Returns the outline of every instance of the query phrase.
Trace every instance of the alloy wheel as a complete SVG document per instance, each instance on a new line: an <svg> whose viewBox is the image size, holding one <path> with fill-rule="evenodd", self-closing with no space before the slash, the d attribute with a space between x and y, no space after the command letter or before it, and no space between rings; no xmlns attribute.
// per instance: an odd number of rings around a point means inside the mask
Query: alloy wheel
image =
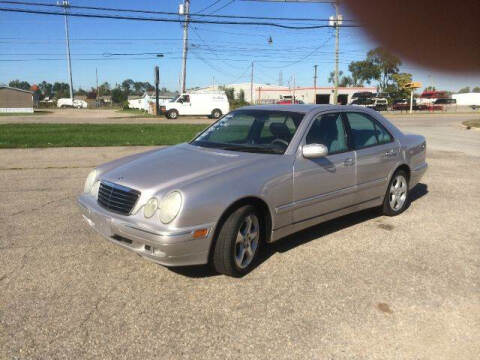
<svg viewBox="0 0 480 360"><path fill-rule="evenodd" d="M248 214L243 220L237 234L235 242L234 255L235 264L241 269L245 269L253 260L259 245L259 221L256 215L252 214Z"/></svg>
<svg viewBox="0 0 480 360"><path fill-rule="evenodd" d="M408 191L406 178L401 174L395 176L395 177L391 184L389 194L389 203L392 210L397 211L401 210L405 203L407 198L407 191Z"/></svg>

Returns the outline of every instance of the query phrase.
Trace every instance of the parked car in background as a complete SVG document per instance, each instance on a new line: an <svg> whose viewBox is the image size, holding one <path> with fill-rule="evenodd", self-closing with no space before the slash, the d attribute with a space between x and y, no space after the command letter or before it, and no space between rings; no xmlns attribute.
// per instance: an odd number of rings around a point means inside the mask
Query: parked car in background
<svg viewBox="0 0 480 360"><path fill-rule="evenodd" d="M154 262L168 266L179 266L210 263L219 273L241 277L254 267L261 247L293 233L325 221L367 208L380 207L386 216L400 215L409 205L409 191L417 184L427 168L425 137L418 135L406 135L374 110L351 106L313 105L267 105L241 108L230 113L206 129L190 142L126 157L99 166L88 175L83 193L77 198L84 218L89 225L108 240Z"/></svg>
<svg viewBox="0 0 480 360"><path fill-rule="evenodd" d="M445 111L454 108L456 108L457 104L456 103L456 99L448 98L440 98L442 99L438 99L432 104L427 106L429 111Z"/></svg>
<svg viewBox="0 0 480 360"><path fill-rule="evenodd" d="M388 107L388 103L387 99L383 98L369 97L359 97L351 102L350 105L354 105L373 109L377 111L386 111Z"/></svg>
<svg viewBox="0 0 480 360"><path fill-rule="evenodd" d="M182 115L205 115L216 119L220 118L224 114L228 113L230 108L228 99L225 92L200 92L198 93L188 93L182 94L161 106L160 109L169 119L175 119Z"/></svg>
<svg viewBox="0 0 480 360"><path fill-rule="evenodd" d="M394 100L392 106L392 110L397 111L409 111L410 109L410 99L402 98L404 99L398 99ZM426 104L417 105L416 99L414 99L413 102L412 110L427 110L428 108Z"/></svg>
<svg viewBox="0 0 480 360"><path fill-rule="evenodd" d="M420 105L431 105L438 99L448 98L449 94L445 91L424 91L417 99L417 104Z"/></svg>
<svg viewBox="0 0 480 360"><path fill-rule="evenodd" d="M283 105L293 104L293 99L286 99L288 100L283 99L285 100L281 100L277 102L276 103L276 104ZM294 104L303 104L305 103L301 100L297 100L296 98Z"/></svg>
<svg viewBox="0 0 480 360"><path fill-rule="evenodd" d="M74 108L79 108L77 109L83 108L87 108L88 106L87 102L83 100L75 99L71 100L73 99L67 98L61 98L57 100L57 107L60 108L69 108L67 107Z"/></svg>
<svg viewBox="0 0 480 360"><path fill-rule="evenodd" d="M351 102L352 102L358 99L363 98L371 98L375 97L375 94L371 92L367 91L363 91L365 92L356 92L352 95Z"/></svg>

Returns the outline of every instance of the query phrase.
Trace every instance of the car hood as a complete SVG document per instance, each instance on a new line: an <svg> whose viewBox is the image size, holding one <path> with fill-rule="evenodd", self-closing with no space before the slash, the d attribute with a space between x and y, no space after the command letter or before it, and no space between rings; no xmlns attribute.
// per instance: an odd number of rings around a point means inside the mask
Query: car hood
<svg viewBox="0 0 480 360"><path fill-rule="evenodd" d="M102 174L101 179L142 191L148 190L149 193L154 193L163 189L174 187L192 181L197 181L210 176L244 166L254 162L261 161L267 156L271 155L226 151L218 149L204 148L187 144L178 145L146 153L132 159L127 158L126 162L120 164Z"/></svg>

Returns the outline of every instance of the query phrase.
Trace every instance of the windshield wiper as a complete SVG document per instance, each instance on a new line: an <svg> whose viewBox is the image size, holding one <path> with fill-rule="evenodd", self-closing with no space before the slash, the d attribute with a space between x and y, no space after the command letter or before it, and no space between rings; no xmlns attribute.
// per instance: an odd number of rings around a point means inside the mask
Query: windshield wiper
<svg viewBox="0 0 480 360"><path fill-rule="evenodd" d="M240 151L244 152L261 153L271 153L278 154L282 152L272 148L270 148L258 146L251 146L234 145L230 146L223 146L220 148L225 150Z"/></svg>

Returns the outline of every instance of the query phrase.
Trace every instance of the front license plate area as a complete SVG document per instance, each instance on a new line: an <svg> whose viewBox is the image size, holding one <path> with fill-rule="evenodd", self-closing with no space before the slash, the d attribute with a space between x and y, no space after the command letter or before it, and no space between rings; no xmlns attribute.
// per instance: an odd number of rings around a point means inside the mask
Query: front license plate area
<svg viewBox="0 0 480 360"><path fill-rule="evenodd" d="M111 227L111 219L107 217L100 215L101 214L92 213L92 217L91 220L95 223L94 228L99 232L108 237L112 236Z"/></svg>

